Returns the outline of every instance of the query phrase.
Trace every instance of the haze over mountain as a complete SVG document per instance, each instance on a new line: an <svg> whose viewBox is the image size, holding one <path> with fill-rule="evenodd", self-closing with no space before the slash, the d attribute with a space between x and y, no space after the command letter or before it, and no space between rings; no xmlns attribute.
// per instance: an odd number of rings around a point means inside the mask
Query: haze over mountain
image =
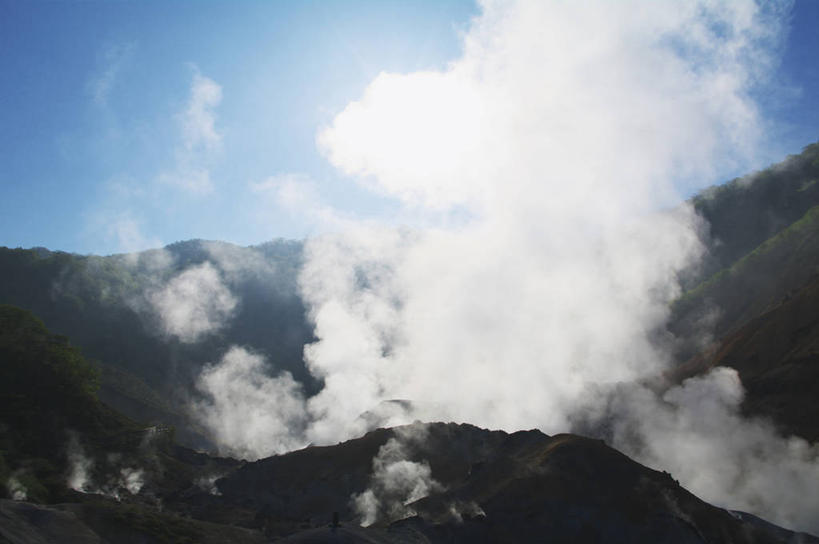
<svg viewBox="0 0 819 544"><path fill-rule="evenodd" d="M2 358L3 454L0 472L12 500L0 499L0 534L6 542L263 542L282 537L288 542L343 541L357 542L536 541L546 534L556 541L623 542L817 542L817 538L784 530L747 514L711 507L683 489L671 475L647 469L598 441L571 435L547 436L535 430L507 434L463 424L421 424L378 430L336 446L309 448L247 464L208 456L174 445L172 431L165 427L143 427L105 407L94 395L94 370L63 337L54 336L26 311L0 305L0 354ZM328 527L331 511L336 518Z"/></svg>
<svg viewBox="0 0 819 544"><path fill-rule="evenodd" d="M0 358L3 373L0 471L7 497L0 505L0 537L13 542L52 541L67 533L78 541L333 541L415 542L528 540L654 542L811 542L819 531L819 453L816 403L819 246L819 143L768 168L712 188L696 189L772 154L775 124L767 115L788 27L789 4L746 2L599 3L486 2L461 36L462 52L444 67L378 75L316 132L315 147L336 171L400 210L389 221L358 217L327 202L310 177L293 170L250 184L260 203L275 202L317 225L316 234L302 241L277 240L245 247L219 241L189 240L146 251L105 256L79 255L41 248L0 249ZM175 118L180 130L172 166L131 196L135 202L166 189L210 195L212 162L224 142L215 114L226 89L194 67L189 102ZM208 223L230 223L230 215L211 214Z"/></svg>
<svg viewBox="0 0 819 544"><path fill-rule="evenodd" d="M815 144L782 163L697 196L691 201L702 216L735 216L728 231L712 220L697 232L709 250L705 265L682 272L689 289L674 302L665 334L655 333L651 342L678 352L671 374L646 376L650 382L596 382L593 397L582 397L563 430L600 437L650 466L670 471L685 486L723 506L748 510L791 527L814 531L815 507L816 441L815 336L810 330L819 319L813 298L818 260L815 179L819 179L819 146ZM0 257L1 300L37 311L58 332L70 334L100 369L100 398L136 419L175 427L177 438L190 445L252 459L303 447L310 421L305 401L327 386L301 359L301 345L317 338L300 299L298 272L305 258L303 243L279 241L248 249L217 242L190 241L139 254L104 257L79 256L39 249L3 249ZM398 520L399 514L368 514L361 497L371 468L404 466L405 487L373 488L372 501L381 493L411 493L418 481L425 482L417 498L454 489L436 466L424 464L444 450L433 448L421 456L400 445L384 451L385 461L376 461L381 439L370 450L349 457L359 468L335 469L358 478L345 484L293 482L291 491L265 491L246 484L218 484L247 509L266 513L253 518L271 534L286 535L301 526L287 510L278 512L276 492L307 500L295 519L309 518L318 526L329 511L342 509L343 518ZM503 534L572 531L550 520L567 517L554 511L535 529L498 513L489 515L490 526L455 525L429 510L421 524L405 531L475 539L478 533L496 541ZM424 396L407 401L373 403L335 432L357 433L414 419L436 420L445 408ZM57 454L57 466L71 466L73 438L31 422L29 432L43 431L53 442L44 458ZM63 424L42 413L49 425L74 429L83 441L97 441L87 429L90 415ZM326 462L335 467L346 455L328 450L334 461L295 457L309 474ZM6 454L15 474L31 474L27 452ZM665 523L641 526L637 540L679 530ZM631 534L611 511L612 521L597 525L598 534ZM469 491L456 504L473 504L486 515L487 496ZM58 469L34 469L47 488L60 485ZM204 464L222 474L237 464L215 460ZM281 476L250 476L253 482L275 481L274 490L282 486ZM29 448L12 435L6 452ZM451 460L463 468L479 462L464 456ZM144 465L139 450L129 455L133 466ZM209 520L224 504L199 512ZM311 493L329 494L320 507ZM113 446L103 441L97 457ZM12 373L6 383L19 383L20 377ZM151 467L151 478L164 479ZM448 449L463 439L451 438ZM121 452L135 447L119 444Z"/></svg>

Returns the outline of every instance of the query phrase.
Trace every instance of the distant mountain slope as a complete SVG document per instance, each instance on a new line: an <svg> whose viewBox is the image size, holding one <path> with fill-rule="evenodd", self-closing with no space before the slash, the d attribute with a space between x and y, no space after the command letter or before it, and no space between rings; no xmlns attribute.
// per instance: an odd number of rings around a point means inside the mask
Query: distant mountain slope
<svg viewBox="0 0 819 544"><path fill-rule="evenodd" d="M187 416L186 409L194 381L205 364L217 362L231 345L243 345L265 356L272 374L287 369L308 388L317 387L302 363L302 346L313 338L297 288L297 275L301 257L301 243L282 240L247 248L224 243L195 240L137 254L102 257L75 255L38 248L29 250L0 248L0 303L12 304L34 312L54 331L70 336L87 357L103 362L101 397L131 417L179 426L182 440L193 446L208 446L207 441ZM178 305L173 300L157 307L158 296L174 295L192 308L185 322L209 317L200 315L209 308L195 297L208 297L208 291L196 283L186 286L189 275L205 271L213 281L204 288L218 287L233 305L220 324L198 336L185 338L163 328L161 311L174 311Z"/></svg>
<svg viewBox="0 0 819 544"><path fill-rule="evenodd" d="M46 542L259 543L283 536L286 542L541 542L546 534L554 542L721 542L752 543L819 542L808 535L796 534L752 517L713 507L685 491L670 475L645 468L601 442L572 435L547 436L536 430L510 434L451 423L417 424L391 429L378 429L360 438L330 447L312 447L250 463L212 457L174 445L171 432L133 422L106 407L95 395L97 373L65 337L53 334L28 311L0 305L0 484L0 541L12 543ZM339 523L329 527L336 511Z"/></svg>
<svg viewBox="0 0 819 544"><path fill-rule="evenodd" d="M671 330L682 337L696 330L699 320L710 314L711 333L718 337L736 329L780 302L789 292L800 287L819 272L819 205L808 210L803 217L761 244L729 266L687 292L674 303Z"/></svg>
<svg viewBox="0 0 819 544"><path fill-rule="evenodd" d="M0 305L0 424L3 430L0 440L0 451L6 470L10 472L25 468L26 460L34 457L49 461L29 471L33 487L44 499L50 495L49 484L60 477L62 456L66 441L66 428L101 436L133 429L131 423L114 413L98 401L95 394L99 379L94 369L64 337L51 334L39 320L29 313L11 306ZM0 479L5 480L8 474L0 474Z"/></svg>
<svg viewBox="0 0 819 544"><path fill-rule="evenodd" d="M22 543L37 542L263 542L260 533L184 519L175 512L164 512L157 505L186 493L208 494L195 482L214 474L223 474L239 464L233 460L211 458L174 445L171 430L142 425L115 412L96 398L97 373L66 337L53 334L28 311L0 304L0 490L0 542Z"/></svg>
<svg viewBox="0 0 819 544"><path fill-rule="evenodd" d="M695 210L708 222L709 256L697 278L701 281L730 266L764 242L800 219L811 208L819 204L819 142L805 147L801 154L790 156L783 161L760 171L718 186L706 189L691 200Z"/></svg>
<svg viewBox="0 0 819 544"><path fill-rule="evenodd" d="M710 255L704 270L720 269L692 287L674 303L668 328L681 342L677 356L682 365L672 373L674 382L719 365L736 368L748 393L743 407L748 412L773 418L785 433L793 433L814 441L819 439L819 412L814 400L819 393L815 342L819 334L819 299L816 294L819 273L819 144L811 144L799 155L792 157L759 173L707 191L693 200L695 206L711 224Z"/></svg>
<svg viewBox="0 0 819 544"><path fill-rule="evenodd" d="M806 284L790 293L778 304L750 320L741 328L725 337L675 370L675 382L717 366L728 366L738 370L747 394L744 406L749 413L773 418L783 433L800 435L813 442L819 441L819 404L817 398L819 383L819 273L815 273Z"/></svg>

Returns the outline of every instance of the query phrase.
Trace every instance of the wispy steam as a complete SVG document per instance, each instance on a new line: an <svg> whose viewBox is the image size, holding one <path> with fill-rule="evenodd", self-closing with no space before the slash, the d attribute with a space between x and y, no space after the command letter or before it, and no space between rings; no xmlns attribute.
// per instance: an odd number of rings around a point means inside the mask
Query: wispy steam
<svg viewBox="0 0 819 544"><path fill-rule="evenodd" d="M223 472L204 476L196 479L194 483L198 487L202 490L212 495L218 496L222 494L221 493L216 485L216 481L224 476Z"/></svg>
<svg viewBox="0 0 819 544"><path fill-rule="evenodd" d="M301 284L318 340L305 349L306 364L325 387L302 406L301 392L287 378L261 378L252 356L236 350L202 377L226 433L235 433L237 448L250 448L254 436L277 436L270 452L287 443L288 421L296 421L296 435L315 443L334 442L362 431L363 413L390 399L419 400L434 408L428 416L510 430L537 427L549 433L568 430L579 411L615 420L617 446L658 467L667 468L705 499L748 510L803 529L819 530L815 518L819 480L815 450L800 440L779 438L764 422L742 420L737 411L742 392L735 373L721 369L659 395L637 384L661 374L668 364L672 340L662 332L670 301L679 294L678 272L701 258L700 219L680 202L681 195L750 160L761 143L763 123L752 96L775 66L787 3L668 1L652 2L486 2L464 38L464 54L442 71L378 75L358 101L349 104L318 136L318 144L335 167L424 214L439 214L441 226L414 231L350 224L346 231L312 240L307 246ZM373 487L354 499L366 522L376 518L385 494L400 496L400 506L432 486L424 464L408 462L392 442L374 460ZM258 415L244 408L243 398L278 399ZM614 392L590 397L590 390Z"/></svg>
<svg viewBox="0 0 819 544"><path fill-rule="evenodd" d="M120 470L120 480L119 484L131 494L138 494L144 485L144 478L145 474L143 469L126 467Z"/></svg>
<svg viewBox="0 0 819 544"><path fill-rule="evenodd" d="M104 49L98 60L98 71L87 81L87 88L95 103L99 106L106 106L110 95L118 77L124 66L131 59L137 44L131 43L122 43L110 45Z"/></svg>
<svg viewBox="0 0 819 544"><path fill-rule="evenodd" d="M361 526L368 526L378 521L391 521L404 518L416 514L409 505L433 492L443 491L444 487L431 477L431 469L426 461L410 461L412 442L423 438L424 426L411 426L395 429L397 437L390 438L379 450L372 462L373 468L369 487L364 491L351 497L352 503L360 518Z"/></svg>
<svg viewBox="0 0 819 544"><path fill-rule="evenodd" d="M220 273L209 261L200 265L188 268L170 280L161 288L153 291L147 297L166 334L178 337L182 342L195 342L204 335L216 332L224 326L237 306L237 300L224 284Z"/></svg>
<svg viewBox="0 0 819 544"><path fill-rule="evenodd" d="M615 445L652 466L668 470L689 489L700 496L723 507L760 513L786 526L817 531L816 508L819 502L819 448L797 437L783 438L767 420L742 418L739 407L745 393L735 370L726 368L717 368L706 375L690 379L665 393L661 398L643 389L637 388L615 396L612 413L615 430Z"/></svg>
<svg viewBox="0 0 819 544"><path fill-rule="evenodd" d="M69 438L67 456L69 467L69 474L67 480L68 487L76 491L85 492L91 492L93 485L91 482L91 472L94 464L92 459L87 457L75 433L69 433Z"/></svg>
<svg viewBox="0 0 819 544"><path fill-rule="evenodd" d="M550 432L567 429L568 417L589 383L629 381L657 373L668 360L665 348L654 333L666 317L668 302L678 294L677 271L700 256L699 219L687 207L663 214L655 211L680 200L675 187L704 180L755 148L760 129L750 91L762 77L753 59L766 57L780 24L776 14L749 1L730 5L678 2L585 4L532 2L488 3L464 39L464 55L442 72L379 75L358 102L350 104L318 138L332 163L366 183L413 206L442 211L465 210L471 219L464 227L407 232L361 227L310 242L301 285L320 339L305 351L310 370L325 380L326 388L308 403L315 419L310 439L321 442L339 439L351 431L346 423L386 398L423 399L441 407L439 416L507 429L538 427Z"/></svg>
<svg viewBox="0 0 819 544"><path fill-rule="evenodd" d="M188 102L184 110L177 115L181 133L181 140L175 154L176 163L174 169L159 175L160 181L174 185L189 192L201 194L210 193L214 186L210 176L210 167L212 155L220 149L222 137L216 127L215 109L222 100L221 86L211 79L200 74L195 68Z"/></svg>
<svg viewBox="0 0 819 544"><path fill-rule="evenodd" d="M145 484L146 475L144 469L132 466L123 466L122 455L118 453L109 453L104 461L100 470L95 470L97 464L93 458L87 455L76 432L69 432L69 439L67 447L67 457L69 468L66 484L70 488L83 493L102 494L120 501L124 492L134 495L139 494ZM150 440L147 434L141 445L143 459L151 455L146 450Z"/></svg>
<svg viewBox="0 0 819 544"><path fill-rule="evenodd" d="M6 482L6 487L11 498L16 501L24 501L28 499L28 491L19 479L13 475L8 478Z"/></svg>
<svg viewBox="0 0 819 544"><path fill-rule="evenodd" d="M240 347L232 347L218 364L207 367L198 378L197 387L208 398L194 407L194 414L214 435L223 453L254 460L265 455L289 451L307 445L301 435L305 425L305 410L301 387L287 371L276 377L267 376L263 358Z"/></svg>

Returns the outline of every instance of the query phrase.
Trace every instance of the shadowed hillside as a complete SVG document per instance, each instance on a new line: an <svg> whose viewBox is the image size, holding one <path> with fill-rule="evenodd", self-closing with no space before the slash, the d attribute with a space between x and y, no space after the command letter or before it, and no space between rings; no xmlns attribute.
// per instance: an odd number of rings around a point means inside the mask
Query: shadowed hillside
<svg viewBox="0 0 819 544"><path fill-rule="evenodd" d="M71 337L87 357L99 362L101 383L100 396L116 408L137 419L178 426L181 440L195 447L213 446L187 412L194 382L205 364L217 361L232 344L249 346L266 357L271 373L287 370L309 388L314 383L302 364L302 346L312 338L296 284L301 248L300 243L279 241L248 248L217 242L189 241L134 255L83 256L38 249L0 249L0 303L12 304L38 314L50 329ZM224 322L197 336L183 336L189 331L166 330L163 313L187 304L193 312L200 311L196 279L184 275L201 270L213 271L211 276L235 302ZM197 313L181 317L184 323L197 319Z"/></svg>
<svg viewBox="0 0 819 544"><path fill-rule="evenodd" d="M719 270L688 290L673 305L669 330L683 341L677 357L684 364L672 374L678 381L720 365L737 369L748 394L743 407L749 413L773 418L785 433L794 433L815 442L819 435L819 411L813 400L816 396L815 323L819 318L819 305L815 296L819 263L819 144L811 144L801 153L756 174L707 191L694 199L694 206L711 224L710 252L704 271Z"/></svg>
<svg viewBox="0 0 819 544"><path fill-rule="evenodd" d="M599 441L572 435L548 436L536 430L508 434L467 425L433 423L377 430L336 446L312 447L250 463L212 457L174 445L172 430L143 426L114 412L95 397L97 372L64 337L53 335L27 311L0 305L0 359L1 365L0 420L3 429L0 464L6 499L0 499L0 538L9 543L48 542L98 543L103 542L263 542L282 537L287 542L540 542L545 534L555 542L787 542L817 542L811 536L795 534L752 517L710 506L685 490L668 474L649 470Z"/></svg>

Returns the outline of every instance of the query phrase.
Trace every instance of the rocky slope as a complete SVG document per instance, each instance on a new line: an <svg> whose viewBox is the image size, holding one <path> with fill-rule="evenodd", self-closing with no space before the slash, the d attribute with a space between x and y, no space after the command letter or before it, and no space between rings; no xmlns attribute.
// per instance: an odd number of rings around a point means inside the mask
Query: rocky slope
<svg viewBox="0 0 819 544"><path fill-rule="evenodd" d="M671 475L646 468L599 441L572 435L548 436L536 430L507 433L480 429L469 424L420 424L374 431L363 437L330 447L315 447L247 464L217 482L223 504L246 506L258 511L266 534L275 537L303 529L287 537L284 542L534 542L538 541L569 542L785 542L802 537L806 543L818 540L743 519L741 515L708 505L681 487ZM430 494L416 499L412 493L420 484ZM339 515L340 527L334 529L330 524L334 511ZM366 529L356 527L362 522L370 523Z"/></svg>

